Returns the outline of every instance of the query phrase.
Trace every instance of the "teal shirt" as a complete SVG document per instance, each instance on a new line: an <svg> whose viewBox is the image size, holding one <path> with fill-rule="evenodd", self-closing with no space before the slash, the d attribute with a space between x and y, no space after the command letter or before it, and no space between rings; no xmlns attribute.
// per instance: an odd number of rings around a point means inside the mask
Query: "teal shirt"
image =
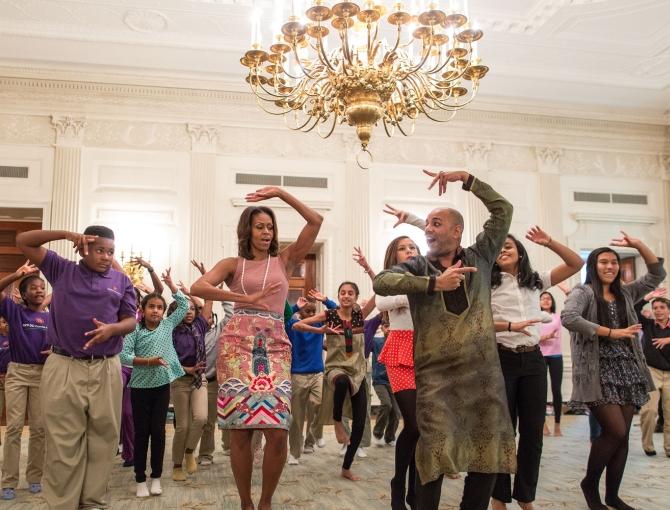
<svg viewBox="0 0 670 510"><path fill-rule="evenodd" d="M129 384L130 388L154 388L168 384L185 374L173 345L172 332L182 321L188 311L189 299L179 290L173 297L177 304L177 309L169 316L163 319L155 330L149 330L138 324L135 330L124 338L123 349L120 355L121 363L133 366L133 371ZM133 361L135 357L147 358L152 357L161 357L167 362L168 366L155 366L133 365Z"/></svg>

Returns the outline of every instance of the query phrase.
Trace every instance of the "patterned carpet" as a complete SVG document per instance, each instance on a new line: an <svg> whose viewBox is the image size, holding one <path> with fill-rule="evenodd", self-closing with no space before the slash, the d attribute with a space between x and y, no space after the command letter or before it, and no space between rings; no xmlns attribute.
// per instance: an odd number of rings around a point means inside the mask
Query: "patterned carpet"
<svg viewBox="0 0 670 510"><path fill-rule="evenodd" d="M331 427L326 427L326 447L308 455L303 455L298 466L286 466L276 494L274 508L280 510L386 510L390 508L388 482L393 472L393 449L389 447L371 447L367 449L368 458L356 458L352 469L364 479L359 482L351 482L338 477L341 460ZM238 509L239 505L228 459L219 449L216 453L214 465L204 467L186 482L177 484L171 480L171 469L167 466L163 481L164 495L140 501L134 497L134 481L132 468L122 468L119 457L114 472L111 490L113 509L130 510L187 509L191 510ZM576 510L587 509L577 485L584 472L589 448L588 433L588 419L584 416L565 416L564 421L564 438L547 437L545 441L536 509L563 509ZM641 448L639 426L634 426L627 470L624 479L621 494L622 498L637 509L650 510L666 510L670 508L670 460L662 452L662 435L655 434L657 456L652 458L645 456ZM41 497L29 495L23 479L13 502L0 502L0 509L46 509ZM441 509L457 509L463 480L444 480ZM260 495L260 465L254 471L254 500ZM169 466L172 429L169 425L166 465ZM25 464L26 439L23 445L22 471ZM520 508L515 504L511 504L509 510Z"/></svg>

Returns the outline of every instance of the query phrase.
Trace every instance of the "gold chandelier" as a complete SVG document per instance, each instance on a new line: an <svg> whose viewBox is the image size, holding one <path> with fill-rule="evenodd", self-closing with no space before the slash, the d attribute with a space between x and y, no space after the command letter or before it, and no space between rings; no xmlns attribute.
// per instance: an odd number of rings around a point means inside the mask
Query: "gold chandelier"
<svg viewBox="0 0 670 510"><path fill-rule="evenodd" d="M269 52L262 49L260 15L255 18L252 27L252 47L239 61L250 70L246 78L261 108L269 114L283 115L290 129L308 131L316 130L324 138L330 137L338 123L346 122L355 128L362 147L356 161L363 168L368 168L373 158L368 148L373 128L381 121L388 136L393 136L396 129L406 136L413 134L416 119L422 114L433 121L446 122L452 119L457 111L471 102L477 94L479 83L489 70L477 55L477 41L484 35L467 17L467 0L443 0L446 13L436 1L386 2L393 5L389 10L382 1L340 2L329 7L324 0L313 0L301 19L296 10L296 0L292 0L289 20L276 29ZM329 48L328 34L334 32L336 47ZM280 20L281 8L273 17ZM389 43L383 33L390 35Z"/></svg>

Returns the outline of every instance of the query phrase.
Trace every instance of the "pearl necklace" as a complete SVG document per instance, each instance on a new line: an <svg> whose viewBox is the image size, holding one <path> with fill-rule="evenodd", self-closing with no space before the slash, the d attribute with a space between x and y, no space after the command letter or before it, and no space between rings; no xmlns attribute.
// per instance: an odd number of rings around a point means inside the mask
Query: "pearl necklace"
<svg viewBox="0 0 670 510"><path fill-rule="evenodd" d="M246 263L247 258L243 258L243 264L241 278L240 282L244 295L248 295L244 285L244 279ZM269 254L268 255L266 265L265 272L262 284L261 291L265 288L267 278L269 271L270 260L271 258Z"/></svg>

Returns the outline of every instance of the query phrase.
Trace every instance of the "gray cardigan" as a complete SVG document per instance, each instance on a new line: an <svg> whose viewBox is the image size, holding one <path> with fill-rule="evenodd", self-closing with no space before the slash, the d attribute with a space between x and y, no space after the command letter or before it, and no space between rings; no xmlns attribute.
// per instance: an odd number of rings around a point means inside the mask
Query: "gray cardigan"
<svg viewBox="0 0 670 510"><path fill-rule="evenodd" d="M602 398L599 367L599 338L596 333L599 326L597 322L597 307L594 293L590 285L578 285L568 295L561 317L562 324L570 331L571 341L572 373L573 384L572 400L579 402L593 402ZM630 283L622 285L626 306L627 323L630 325L638 323L634 305L663 281L666 275L663 265L663 260L659 258L659 263L649 265L647 274ZM647 384L647 391L653 391L654 387L642 350L640 341L637 337L632 340L633 351L639 368Z"/></svg>

